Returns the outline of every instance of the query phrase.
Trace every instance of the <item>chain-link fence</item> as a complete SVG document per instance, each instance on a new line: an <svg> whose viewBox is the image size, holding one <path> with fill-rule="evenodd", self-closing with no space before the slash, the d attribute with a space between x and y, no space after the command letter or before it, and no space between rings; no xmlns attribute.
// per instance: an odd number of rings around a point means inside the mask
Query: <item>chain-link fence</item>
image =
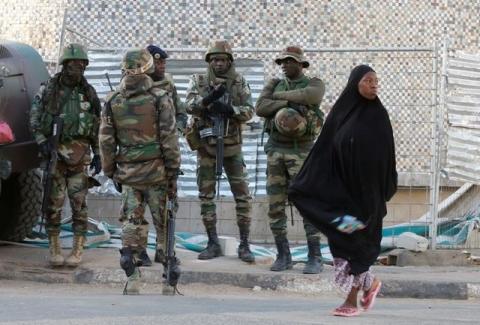
<svg viewBox="0 0 480 325"><path fill-rule="evenodd" d="M446 130L448 126L446 116L445 93L442 83L447 71L441 71L445 65L440 54L445 53L433 46L428 48L339 48L305 49L306 56L311 65L306 71L307 75L320 77L326 83L326 93L320 109L327 113L345 86L351 69L358 64L369 64L376 70L380 80L380 98L390 114L396 145L397 169L399 173L399 191L388 204L388 214L384 221L385 246L395 245L400 234L404 232L411 232L429 239L430 247L480 247L480 239L470 234L478 223L469 223L465 227L464 220L476 215L475 204L480 192L476 186L464 185L461 180L446 177L442 170L446 163ZM91 63L89 67L90 77L100 94L108 91L109 87L103 75L108 72L114 87L121 80L120 61L125 49L105 48L72 30L65 28L63 45L72 42L80 43L90 49ZM280 49L249 48L235 48L234 52L239 68L250 83L254 100L258 98L264 83L268 78L281 75L281 69L273 62ZM170 56L166 72L172 72L180 96L184 99L189 76L194 73L202 73L206 66L202 59L206 49L200 48L166 48ZM261 129L253 127L246 130L244 149L250 175L250 188L260 202L265 195L266 174L266 160L261 139ZM195 173L195 156L182 142L182 156L186 172L180 182L182 194L189 196L196 196ZM223 196L231 196L228 184L225 180L221 190ZM300 221L301 217L296 212L294 218ZM470 235L469 240L462 240Z"/></svg>

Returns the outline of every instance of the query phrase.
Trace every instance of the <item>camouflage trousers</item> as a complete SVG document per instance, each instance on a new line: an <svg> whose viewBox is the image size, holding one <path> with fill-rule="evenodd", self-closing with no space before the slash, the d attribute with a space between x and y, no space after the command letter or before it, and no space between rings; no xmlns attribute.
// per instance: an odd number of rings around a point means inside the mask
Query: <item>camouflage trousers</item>
<svg viewBox="0 0 480 325"><path fill-rule="evenodd" d="M61 217L62 207L63 209L66 193L68 196L72 213L72 227L75 235L84 235L87 230L88 217L87 213L86 198L88 190L88 178L85 165L81 164L73 166L67 166L63 161L58 161L53 177L52 188L51 194L49 200L49 205L46 223L47 234L56 235L60 234Z"/></svg>
<svg viewBox="0 0 480 325"><path fill-rule="evenodd" d="M299 172L303 163L309 152L285 153L273 151L267 152L267 183L266 188L269 201L269 209L268 214L270 221L270 227L274 236L287 235L287 216L285 212L285 207L288 200L287 193L288 186L290 182ZM307 239L319 238L321 233L307 220L303 218L304 227Z"/></svg>
<svg viewBox="0 0 480 325"><path fill-rule="evenodd" d="M149 224L145 217L145 211L147 204L150 210L157 235L156 241L157 249L164 248L166 220L164 211L166 196L166 185L162 184L144 189L140 189L129 186L124 186L122 194L122 204L120 221L123 222L122 231L122 246L126 247L130 246L134 251L138 252L146 248L148 239L148 234Z"/></svg>
<svg viewBox="0 0 480 325"><path fill-rule="evenodd" d="M244 227L249 228L251 220L250 214L251 208L251 198L248 187L248 175L242 152L241 151L229 157L224 157L224 169L233 195L236 203L236 209L237 223L240 228ZM216 192L216 179L215 170L216 158L208 154L204 148L199 148L197 155L197 183L199 191L199 198L201 202L201 216L206 230L214 229L217 221L216 212L216 206L214 199Z"/></svg>

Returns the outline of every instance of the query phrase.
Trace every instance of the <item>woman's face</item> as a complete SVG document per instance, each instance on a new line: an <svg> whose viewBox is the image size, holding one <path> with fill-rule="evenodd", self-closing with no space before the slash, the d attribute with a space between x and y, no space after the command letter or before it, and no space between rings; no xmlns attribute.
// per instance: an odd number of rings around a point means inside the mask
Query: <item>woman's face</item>
<svg viewBox="0 0 480 325"><path fill-rule="evenodd" d="M367 99L372 100L376 98L378 93L378 79L376 73L372 71L370 71L363 76L358 85L358 90L361 96L362 96Z"/></svg>

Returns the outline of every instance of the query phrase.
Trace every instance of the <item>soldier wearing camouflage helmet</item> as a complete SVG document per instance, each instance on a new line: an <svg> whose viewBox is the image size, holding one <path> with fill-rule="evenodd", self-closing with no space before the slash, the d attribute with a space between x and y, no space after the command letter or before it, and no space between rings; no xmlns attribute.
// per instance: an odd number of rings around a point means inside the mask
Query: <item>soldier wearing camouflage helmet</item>
<svg viewBox="0 0 480 325"><path fill-rule="evenodd" d="M287 236L287 218L285 210L289 182L297 175L310 150L323 122L323 114L319 108L325 89L322 79L306 77L303 73L303 69L309 67L309 62L305 59L303 50L296 46L287 46L275 60L276 64L281 65L284 75L283 79L272 79L267 82L256 104L256 111L257 115L265 118L265 130L270 136L264 148L267 155L267 193L269 197L269 211L270 227L274 236L278 252L277 258L271 267L271 271L282 271L293 267ZM318 231L311 223L304 219L304 228L307 236L308 252L308 261L303 272L309 274L319 273L323 269L319 241L320 235Z"/></svg>
<svg viewBox="0 0 480 325"><path fill-rule="evenodd" d="M211 259L221 255L221 251L216 230L216 206L213 200L215 195L216 138L211 136L213 125L212 116L217 113L225 117L224 156L223 164L236 204L237 222L240 234L240 244L238 248L238 257L244 262L254 262L254 256L250 250L248 241L251 219L250 215L251 207L251 198L248 187L248 176L242 152L242 125L253 117L253 108L250 88L244 77L236 72L231 47L226 41L214 41L210 45L205 55L205 60L208 64L207 74L197 74L192 76L187 91L187 112L193 116L192 122L187 133L187 139L192 149L197 150L197 181L201 206L201 216L208 235L208 243L206 249L199 254L198 259Z"/></svg>
<svg viewBox="0 0 480 325"><path fill-rule="evenodd" d="M63 129L58 146L58 160L53 177L53 184L51 194L48 200L48 210L46 218L46 229L48 234L50 257L49 261L52 266L62 266L65 262L66 266L76 267L81 261L82 257L88 218L85 198L88 190L88 176L86 167L88 163L97 175L101 170L98 143L98 135L100 108L100 103L94 88L84 79L84 72L89 62L86 50L80 44L71 44L64 48L59 61L63 69L42 85L34 99L30 113L30 126L34 137L39 146L40 152L44 158L48 157L53 148L51 142L46 140L53 134L53 119L59 117L63 120ZM61 213L66 193L68 195L72 212L73 228L74 233L72 250L69 256L65 259L62 255L59 237L61 220ZM93 150L93 159L90 157Z"/></svg>
<svg viewBox="0 0 480 325"><path fill-rule="evenodd" d="M147 248L148 224L144 216L145 206L149 206L154 222L163 234L166 194L171 199L176 199L177 177L180 164L180 154L175 122L175 111L172 100L166 91L153 86L153 80L147 75L153 72L153 56L145 49L130 49L125 53L122 63L123 77L117 90L108 100L102 111L99 142L104 174L122 186L122 214L127 218L122 227L122 244L120 264L127 274L128 280L124 294L137 294L140 275L138 268L142 260L141 254ZM176 265L176 272L180 271Z"/></svg>
<svg viewBox="0 0 480 325"><path fill-rule="evenodd" d="M148 45L147 49L153 57L155 70L150 75L154 82L154 86L164 90L168 92L172 99L175 107L177 128L180 133L184 133L188 117L186 111L185 104L183 103L178 95L176 87L171 74L165 72L166 60L169 56L165 51L157 46L153 45Z"/></svg>

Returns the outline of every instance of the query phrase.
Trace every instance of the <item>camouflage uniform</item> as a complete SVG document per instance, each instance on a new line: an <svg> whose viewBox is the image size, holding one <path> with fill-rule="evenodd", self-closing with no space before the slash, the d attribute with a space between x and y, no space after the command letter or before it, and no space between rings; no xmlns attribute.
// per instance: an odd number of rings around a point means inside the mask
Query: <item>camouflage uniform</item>
<svg viewBox="0 0 480 325"><path fill-rule="evenodd" d="M175 110L177 129L183 134L186 127L188 117L186 111L185 105L180 99L177 92L172 76L164 71L166 63L166 60L169 56L165 51L157 46L153 45L149 45L146 49L147 49L154 59L154 64L160 63L161 70L157 72L157 68L150 76L154 82L154 86L164 90L169 94L172 99L174 104Z"/></svg>
<svg viewBox="0 0 480 325"><path fill-rule="evenodd" d="M253 114L253 108L250 89L244 77L235 72L231 50L227 42L219 41L211 44L206 56L206 62L210 62L210 56L216 54L226 54L230 61L230 67L224 76L216 76L210 64L207 74L192 75L187 91L187 112L193 116L191 128L198 139L197 168L197 181L201 203L201 210L202 220L209 236L209 245L216 241L216 206L214 202L216 179L215 171L216 157L215 136L200 138L198 131L213 128L213 123L206 108L202 101L214 87L220 83L226 84L226 91L221 100L229 103L233 111L230 117L226 118L225 129L227 133L224 138L224 159L223 164L236 204L237 223L239 227L241 239L248 248L248 237L250 224L251 198L248 187L248 176L242 152L242 124L251 119ZM202 253L199 258L203 259Z"/></svg>
<svg viewBox="0 0 480 325"><path fill-rule="evenodd" d="M166 195L172 183L176 183L180 161L180 154L175 124L175 113L172 101L165 91L153 87L153 81L147 74L153 71L153 58L146 49L130 49L124 56L122 66L124 75L119 87L119 92L113 94L103 109L100 130L100 148L104 174L123 186L122 212L127 218L122 227L122 244L120 264L128 276L128 280L124 294L138 294L138 280L140 276L137 266L136 258L142 260L141 253L145 251L148 237L148 223L144 217L145 205L149 205L157 232L157 246L162 241L165 223L164 214Z"/></svg>
<svg viewBox="0 0 480 325"><path fill-rule="evenodd" d="M175 124L175 113L172 100L163 89L153 88L153 80L141 70L136 73L126 74L119 85L119 92L112 95L103 110L100 131L100 147L103 167L105 175L112 178L118 183L124 185L122 208L123 213L129 220L123 224L122 245L131 248L138 253L147 246L148 224L144 217L145 204L149 205L157 232L157 248L161 248L165 223L163 210L168 181L176 179L180 163L180 154ZM125 65L130 66L134 65L129 60L143 60L149 62L151 55L145 50L130 50L127 54Z"/></svg>
<svg viewBox="0 0 480 325"><path fill-rule="evenodd" d="M319 78L310 78L302 74L295 81L287 78L281 79L273 79L267 82L256 104L256 111L257 115L265 118L265 130L270 136L264 148L267 155L267 192L269 199L269 208L268 215L270 219L270 227L275 238L277 247L281 241L288 249L288 241L286 241L287 229L287 217L285 211L285 207L287 200L287 189L290 182L298 173L312 146L315 138L318 134L323 120L323 115L318 108L324 93L324 84ZM303 126L303 131L294 136L294 126L284 122L283 131L278 122L278 112L283 108L294 105L298 106L302 120L296 121ZM308 241L319 242L319 232L311 223L304 219L304 227ZM304 67L308 67L308 62L303 59L303 54L291 53L286 48L276 60L277 64L287 57L292 57L298 62L302 62ZM289 113L281 112L281 118L295 118Z"/></svg>
<svg viewBox="0 0 480 325"><path fill-rule="evenodd" d="M178 130L183 133L186 127L188 116L187 116L185 104L183 103L178 95L173 79L171 75L165 72L165 79L158 81L154 81L153 86L162 89L168 93L171 98L172 98L175 110L176 124Z"/></svg>
<svg viewBox="0 0 480 325"><path fill-rule="evenodd" d="M50 237L59 237L61 221L61 212L65 197L65 191L67 191L72 211L74 239L74 250L77 244L83 247L88 219L85 199L88 189L87 165L91 162L91 149L98 158L98 135L100 108L100 103L94 88L88 84L83 75L75 85L66 86L64 79L66 78L65 63L71 60L80 60L88 62L85 50L79 45L73 44L66 47L60 62L64 67L61 72L49 79L47 83L41 86L32 104L30 115L30 124L33 136L38 144L43 145L52 134L52 126L54 117L58 115L63 119L64 124L58 148L59 159L53 178L53 184L47 213L46 228ZM63 264L60 250L56 255L59 260L56 266ZM59 243L50 242L54 246Z"/></svg>

